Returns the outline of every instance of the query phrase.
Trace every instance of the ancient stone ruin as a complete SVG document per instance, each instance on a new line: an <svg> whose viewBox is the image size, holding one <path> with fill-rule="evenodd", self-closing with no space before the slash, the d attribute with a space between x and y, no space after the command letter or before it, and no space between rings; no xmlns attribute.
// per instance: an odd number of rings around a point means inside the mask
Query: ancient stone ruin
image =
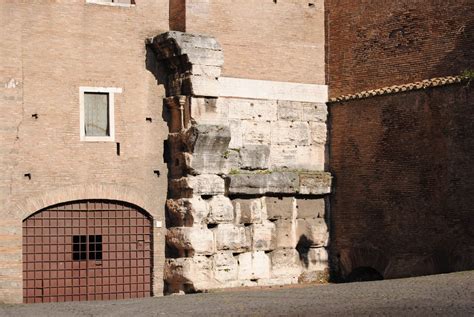
<svg viewBox="0 0 474 317"><path fill-rule="evenodd" d="M149 40L159 64L164 67L167 97L165 101L169 131L168 143L169 195L166 208L167 216L166 252L167 256L164 276L167 293L202 291L217 288L287 284L325 279L328 267L328 230L324 196L331 191L331 175L324 171L327 109L324 102L319 103L280 99L229 97L223 92L226 78L219 78L225 55L215 38L176 32L169 32Z"/></svg>

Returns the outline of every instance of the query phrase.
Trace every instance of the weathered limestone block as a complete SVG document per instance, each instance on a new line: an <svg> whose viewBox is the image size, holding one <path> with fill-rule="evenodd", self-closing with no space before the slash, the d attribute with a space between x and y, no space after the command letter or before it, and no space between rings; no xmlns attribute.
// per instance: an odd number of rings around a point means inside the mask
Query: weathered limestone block
<svg viewBox="0 0 474 317"><path fill-rule="evenodd" d="M234 209L232 204L229 198L223 195L213 196L209 201L208 199L209 213L207 223L211 224L228 223L234 223Z"/></svg>
<svg viewBox="0 0 474 317"><path fill-rule="evenodd" d="M161 34L155 37L150 41L151 44L160 46L161 49L159 51L162 55L158 56L162 58L167 58L176 55L180 55L185 54L190 49L197 48L201 48L211 50L221 50L221 46L215 38L207 36L188 33L176 31L169 31L169 32Z"/></svg>
<svg viewBox="0 0 474 317"><path fill-rule="evenodd" d="M219 224L217 227L212 229L214 233L215 237L216 245L217 250L230 250L236 252L244 251L249 250L251 241L250 232L245 227L241 225L227 224Z"/></svg>
<svg viewBox="0 0 474 317"><path fill-rule="evenodd" d="M326 104L322 103L301 102L293 101L288 101L278 100L278 118L281 120L295 121L316 122L326 122L327 116L327 108Z"/></svg>
<svg viewBox="0 0 474 317"><path fill-rule="evenodd" d="M229 194L258 194L275 193L279 194L290 193L295 193L299 187L299 178L297 173L289 172L273 172L275 173L261 174L263 173L228 175L229 182Z"/></svg>
<svg viewBox="0 0 474 317"><path fill-rule="evenodd" d="M296 219L296 235L298 240L303 239L307 242L306 243L313 247L317 247L326 246L328 242L329 234L327 225L324 219L320 218L314 219Z"/></svg>
<svg viewBox="0 0 474 317"><path fill-rule="evenodd" d="M241 120L229 120L229 124L231 133L231 139L229 144L229 148L236 149L238 149L242 147L243 143L243 135L242 131Z"/></svg>
<svg viewBox="0 0 474 317"><path fill-rule="evenodd" d="M223 103L227 103L229 108L229 118L234 119L246 120L259 121L273 121L277 120L277 105L276 101L272 100L264 100L242 99L225 98L221 98Z"/></svg>
<svg viewBox="0 0 474 317"><path fill-rule="evenodd" d="M191 94L194 96L219 97L219 83L216 77L191 76ZM207 59L203 57L202 59Z"/></svg>
<svg viewBox="0 0 474 317"><path fill-rule="evenodd" d="M185 197L189 198L195 195L223 195L225 192L225 184L224 179L216 175L210 175L203 175L183 177L179 179L169 181L169 186L170 194L174 197Z"/></svg>
<svg viewBox="0 0 474 317"><path fill-rule="evenodd" d="M241 123L242 128L243 142L244 145L251 144L270 144L271 140L271 122L261 121L243 120Z"/></svg>
<svg viewBox="0 0 474 317"><path fill-rule="evenodd" d="M191 66L191 73L195 76L199 76L212 78L216 78L220 77L221 73L221 67L219 66L215 66L199 64L194 64L192 65Z"/></svg>
<svg viewBox="0 0 474 317"><path fill-rule="evenodd" d="M278 102L278 119L280 120L295 121L301 121L303 117L303 108L300 102L296 102L280 100Z"/></svg>
<svg viewBox="0 0 474 317"><path fill-rule="evenodd" d="M313 172L309 173L299 173L299 193L307 195L309 194L316 195L327 194L331 192L332 177L330 173L326 172Z"/></svg>
<svg viewBox="0 0 474 317"><path fill-rule="evenodd" d="M171 225L176 227L185 226L189 227L195 224L203 224L207 218L209 211L207 204L201 197L197 196L191 198L184 198L175 200L171 199L167 200L166 204L168 219Z"/></svg>
<svg viewBox="0 0 474 317"><path fill-rule="evenodd" d="M309 271L323 271L327 269L328 269L328 253L326 249L327 248L321 247L319 248L310 248L307 254L307 265L305 265L305 268Z"/></svg>
<svg viewBox="0 0 474 317"><path fill-rule="evenodd" d="M295 248L298 242L296 234L296 221L293 219L286 220L280 219L274 222L276 227L276 249Z"/></svg>
<svg viewBox="0 0 474 317"><path fill-rule="evenodd" d="M213 232L205 226L199 226L198 225L191 227L175 227L167 230L166 239L167 246L174 248L178 253L180 257L187 257L192 256L195 254L200 254L211 255L215 253L215 245Z"/></svg>
<svg viewBox="0 0 474 317"><path fill-rule="evenodd" d="M271 273L273 278L281 278L294 277L298 278L302 271L302 265L300 260L299 253L294 249L285 249L281 250L276 250L271 252L270 255L271 265L272 271Z"/></svg>
<svg viewBox="0 0 474 317"><path fill-rule="evenodd" d="M236 199L232 201L234 207L236 218L236 223L246 224L255 223L261 223L263 218L264 218L265 214L264 215L265 202L262 197L257 199Z"/></svg>
<svg viewBox="0 0 474 317"><path fill-rule="evenodd" d="M208 98L190 97L190 115L192 120L198 125L223 125L227 126L229 124L228 115L228 109L218 102L219 98Z"/></svg>
<svg viewBox="0 0 474 317"><path fill-rule="evenodd" d="M296 200L297 212L297 218L301 219L320 218L325 218L325 203L324 199L308 199L300 198Z"/></svg>
<svg viewBox="0 0 474 317"><path fill-rule="evenodd" d="M267 217L272 220L279 219L285 219L290 220L296 218L296 202L295 198L291 197L266 197L265 200L267 212Z"/></svg>
<svg viewBox="0 0 474 317"><path fill-rule="evenodd" d="M325 154L324 145L301 146L289 145L273 145L272 143L270 151L270 168L275 169L285 168L292 169L317 170L324 170Z"/></svg>
<svg viewBox="0 0 474 317"><path fill-rule="evenodd" d="M201 125L195 125L186 131L184 138L188 151L189 152L195 154L222 154L227 150L231 136L229 127L225 125L211 125L203 124Z"/></svg>
<svg viewBox="0 0 474 317"><path fill-rule="evenodd" d="M237 259L233 256L232 252L219 252L213 256L214 277L218 283L226 285L229 281L233 281L237 280L238 276L238 264Z"/></svg>
<svg viewBox="0 0 474 317"><path fill-rule="evenodd" d="M318 122L310 122L311 140L311 144L324 144L326 143L327 135L327 125L326 123Z"/></svg>
<svg viewBox="0 0 474 317"><path fill-rule="evenodd" d="M296 145L301 146L310 144L310 130L308 122L297 122L281 121L271 122L271 144L278 145L290 145L294 147Z"/></svg>
<svg viewBox="0 0 474 317"><path fill-rule="evenodd" d="M303 116L302 120L305 121L311 121L326 122L328 112L327 111L327 107L325 103L302 103L303 109Z"/></svg>
<svg viewBox="0 0 474 317"><path fill-rule="evenodd" d="M268 145L246 145L240 149L240 164L242 169L255 170L260 169L260 170L269 168L269 164L270 146Z"/></svg>
<svg viewBox="0 0 474 317"><path fill-rule="evenodd" d="M171 292L188 291L193 291L206 290L211 288L215 285L213 277L212 262L210 259L205 256L196 256L191 258L185 258L167 259L165 263L164 272L164 280L168 285Z"/></svg>
<svg viewBox="0 0 474 317"><path fill-rule="evenodd" d="M252 238L252 251L267 251L272 250L276 248L276 228L275 224L269 221L266 221L260 224L254 224L251 226Z"/></svg>
<svg viewBox="0 0 474 317"><path fill-rule="evenodd" d="M238 278L240 280L245 280L266 279L270 278L270 260L268 256L262 250L257 252L251 252L243 253L238 255L238 261L239 265Z"/></svg>
<svg viewBox="0 0 474 317"><path fill-rule="evenodd" d="M225 156L224 154L218 153L201 153L197 154L183 153L185 164L185 169L187 173L192 175L209 174L219 174L217 175L227 174L230 170L231 166L238 166L239 162L238 156L235 157L233 164L229 164L229 160Z"/></svg>

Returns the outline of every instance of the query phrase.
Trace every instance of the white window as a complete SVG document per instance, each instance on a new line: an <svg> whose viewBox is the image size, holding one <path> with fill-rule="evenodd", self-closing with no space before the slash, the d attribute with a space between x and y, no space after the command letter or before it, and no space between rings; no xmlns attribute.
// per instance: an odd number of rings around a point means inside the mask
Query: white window
<svg viewBox="0 0 474 317"><path fill-rule="evenodd" d="M118 6L129 7L136 4L134 0L86 0L86 3L97 4L103 5Z"/></svg>
<svg viewBox="0 0 474 317"><path fill-rule="evenodd" d="M115 142L115 126L114 121L115 115L114 108L114 94L123 92L121 88L105 87L80 87L80 141L106 141Z"/></svg>

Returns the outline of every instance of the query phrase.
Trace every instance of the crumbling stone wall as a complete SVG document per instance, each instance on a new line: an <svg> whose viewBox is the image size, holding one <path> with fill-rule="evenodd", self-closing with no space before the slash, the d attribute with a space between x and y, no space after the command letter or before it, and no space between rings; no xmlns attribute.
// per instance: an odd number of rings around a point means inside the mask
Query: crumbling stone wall
<svg viewBox="0 0 474 317"><path fill-rule="evenodd" d="M331 145L330 150L330 161L336 189L331 195L331 242L336 273L342 278L347 278L353 270L363 267L376 269L385 279L474 269L474 219L473 215L474 195L474 171L472 161L474 153L474 139L472 133L474 129L474 104L472 84L466 81L444 86L339 102L329 104Z"/></svg>
<svg viewBox="0 0 474 317"><path fill-rule="evenodd" d="M165 279L168 293L200 291L215 288L261 285L288 284L322 279L327 270L327 258L328 228L326 222L324 195L330 192L331 176L324 171L324 146L326 139L326 104L281 100L220 97L219 76L224 61L221 47L214 38L170 31L153 39L149 42L157 54L158 62L164 66L167 95L165 102L168 111L169 135L168 141L169 197L167 204L167 261L165 265Z"/></svg>

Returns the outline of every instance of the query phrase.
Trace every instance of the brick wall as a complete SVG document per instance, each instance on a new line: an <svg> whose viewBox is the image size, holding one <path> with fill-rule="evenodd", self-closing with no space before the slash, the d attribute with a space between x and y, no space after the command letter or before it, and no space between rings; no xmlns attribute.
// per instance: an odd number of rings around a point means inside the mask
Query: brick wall
<svg viewBox="0 0 474 317"><path fill-rule="evenodd" d="M0 301L21 301L22 288L21 277L21 233L22 220L33 212L54 203L72 199L94 198L131 200L160 220L164 220L164 208L167 191L166 166L163 161L163 142L167 135L167 127L162 118L162 100L164 91L146 65L145 38L168 31L168 1L139 1L135 7L117 7L88 4L83 1L8 1L0 0L0 103L2 111L0 115L0 248ZM116 139L121 145L120 157L116 153L116 142L81 142L79 134L79 86L120 87L124 92L115 96L115 117ZM160 231L156 229L155 240L155 292L160 295L163 285L164 241ZM154 170L162 171L160 179L154 174ZM145 121L148 116L153 122ZM30 179L23 174L31 174Z"/></svg>
<svg viewBox="0 0 474 317"><path fill-rule="evenodd" d="M330 157L331 171L335 178L335 192L331 195L332 247L335 263L340 275L346 275L359 266L373 267L387 278L437 273L474 268L474 219L473 215L474 195L474 171L472 160L474 153L474 111L473 88L465 83L460 84L351 101L329 104L330 130Z"/></svg>
<svg viewBox="0 0 474 317"><path fill-rule="evenodd" d="M474 8L471 0L433 1L411 0L385 1L348 0L327 0L326 5L327 61L327 81L330 87L330 96L335 97L340 95L436 77L460 74L464 69L474 69L474 17L471 13Z"/></svg>
<svg viewBox="0 0 474 317"><path fill-rule="evenodd" d="M185 0L173 0L170 15L171 19L170 24L172 29L191 33L212 35L219 41L223 48L225 55L225 63L223 69L223 76L256 79L307 83L324 84L324 4L322 0L313 1L293 0L221 0L217 1ZM185 23L176 19L186 19Z"/></svg>

